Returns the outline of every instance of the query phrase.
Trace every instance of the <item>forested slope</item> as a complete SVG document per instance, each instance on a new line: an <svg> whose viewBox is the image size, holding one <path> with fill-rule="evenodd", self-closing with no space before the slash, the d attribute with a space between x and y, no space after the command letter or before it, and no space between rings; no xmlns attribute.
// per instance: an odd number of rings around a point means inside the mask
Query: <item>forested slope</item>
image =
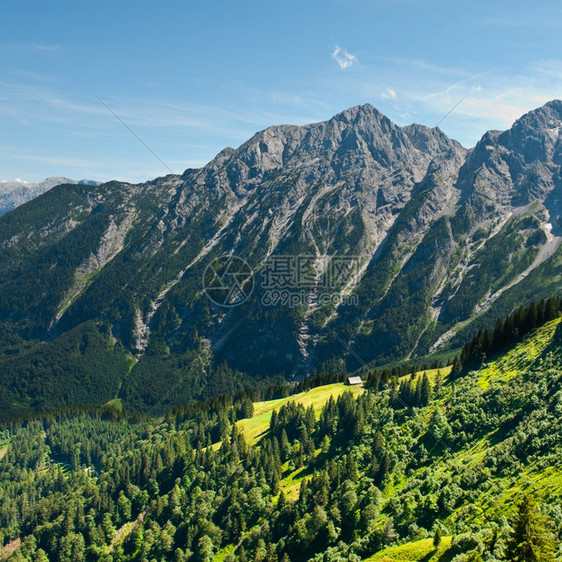
<svg viewBox="0 0 562 562"><path fill-rule="evenodd" d="M562 324L559 316L530 333L518 344L490 358L477 369L454 378L445 371L425 376L419 373L412 384L407 376L369 383L364 393L343 392L334 384L336 399L323 387L325 406L302 399L279 402L262 437L251 445L245 435L254 409L247 396L185 406L164 418L130 418L111 410L64 411L26 422L7 424L0 435L0 519L2 554L13 560L357 560L376 555L375 560L420 560L439 552L448 560L480 559L507 560L513 531L510 519L527 493L537 505L534 509L546 518L540 532L556 541L562 530ZM407 385L425 396L420 407L405 404Z"/></svg>

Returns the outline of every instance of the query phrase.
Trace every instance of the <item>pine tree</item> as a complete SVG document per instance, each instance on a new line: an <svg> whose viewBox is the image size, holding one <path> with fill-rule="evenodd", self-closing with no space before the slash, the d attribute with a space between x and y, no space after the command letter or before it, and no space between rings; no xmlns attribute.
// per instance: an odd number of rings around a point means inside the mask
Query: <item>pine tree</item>
<svg viewBox="0 0 562 562"><path fill-rule="evenodd" d="M313 406L310 406L306 411L305 423L307 430L309 434L313 432L316 424L316 419L315 415L314 408Z"/></svg>
<svg viewBox="0 0 562 562"><path fill-rule="evenodd" d="M451 372L451 379L454 380L460 377L464 369L463 363L462 363L461 359L457 356L454 360ZM463 347L463 351L464 353L464 349Z"/></svg>
<svg viewBox="0 0 562 562"><path fill-rule="evenodd" d="M280 511L287 505L287 503L286 497L283 491L281 491L279 495L277 506L279 512Z"/></svg>
<svg viewBox="0 0 562 562"><path fill-rule="evenodd" d="M390 545L395 539L397 535L394 529L393 519L389 518L384 528L383 535L383 540L385 545Z"/></svg>
<svg viewBox="0 0 562 562"><path fill-rule="evenodd" d="M499 318L496 323L493 334L494 344L494 348L497 349L504 345L505 341L505 322L503 319Z"/></svg>
<svg viewBox="0 0 562 562"><path fill-rule="evenodd" d="M378 471L374 478L374 483L378 488L382 488L382 487L389 472L390 468L390 460L389 453L385 452L381 460Z"/></svg>
<svg viewBox="0 0 562 562"><path fill-rule="evenodd" d="M433 539L433 545L436 550L440 545L442 541L442 534L441 530L439 526L437 526L435 530L435 531Z"/></svg>
<svg viewBox="0 0 562 562"><path fill-rule="evenodd" d="M545 321L549 321L559 316L559 304L555 298L551 297L551 298L547 299L546 303L545 312Z"/></svg>
<svg viewBox="0 0 562 562"><path fill-rule="evenodd" d="M438 369L437 372L434 383L434 389L435 394L438 394L440 390L443 383L443 379L442 374L440 369Z"/></svg>
<svg viewBox="0 0 562 562"><path fill-rule="evenodd" d="M534 330L538 325L538 316L537 307L535 303L536 302L532 302L527 311L526 326L527 331Z"/></svg>
<svg viewBox="0 0 562 562"><path fill-rule="evenodd" d="M486 328L484 331L484 352L487 356L491 355L492 351L494 347L494 338L492 332Z"/></svg>
<svg viewBox="0 0 562 562"><path fill-rule="evenodd" d="M270 425L269 430L271 434L271 435L275 435L277 431L278 421L278 415L276 410L273 410L270 421Z"/></svg>
<svg viewBox="0 0 562 562"><path fill-rule="evenodd" d="M526 494L520 503L517 511L510 521L512 532L507 542L506 553L506 559L512 561L528 561L545 562L554 560L555 545L548 518L540 512L532 495Z"/></svg>
<svg viewBox="0 0 562 562"><path fill-rule="evenodd" d="M281 459L284 463L290 456L292 451L285 428L283 428L281 433L280 450Z"/></svg>
<svg viewBox="0 0 562 562"><path fill-rule="evenodd" d="M422 390L423 378L418 378L417 381L415 389L415 393L413 402L416 407L420 407L424 405L425 404L422 404L423 399L422 396ZM427 379L427 376L424 372L424 375Z"/></svg>
<svg viewBox="0 0 562 562"><path fill-rule="evenodd" d="M243 402L242 413L243 417L246 418L251 418L253 415L254 410L254 406L252 402L249 397L245 397Z"/></svg>
<svg viewBox="0 0 562 562"><path fill-rule="evenodd" d="M359 478L359 474L357 464L353 456L348 454L346 461L346 472L350 480L357 482Z"/></svg>
<svg viewBox="0 0 562 562"><path fill-rule="evenodd" d="M432 394L432 390L430 382L426 372L424 373L423 378L421 382L420 395L420 401L419 405L423 407L428 405L431 400Z"/></svg>
<svg viewBox="0 0 562 562"><path fill-rule="evenodd" d="M197 545L197 551L198 559L202 561L206 562L211 560L213 556L214 547L213 543L211 539L208 535L204 535L199 538Z"/></svg>

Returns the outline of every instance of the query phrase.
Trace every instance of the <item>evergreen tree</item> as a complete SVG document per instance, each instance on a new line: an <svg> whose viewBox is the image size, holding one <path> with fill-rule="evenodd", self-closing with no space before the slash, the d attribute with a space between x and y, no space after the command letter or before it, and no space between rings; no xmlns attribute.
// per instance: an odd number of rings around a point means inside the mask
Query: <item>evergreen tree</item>
<svg viewBox="0 0 562 562"><path fill-rule="evenodd" d="M548 518L540 512L532 495L526 494L523 498L510 522L512 529L506 548L506 559L511 561L532 562L547 562L554 561L555 545Z"/></svg>
<svg viewBox="0 0 562 562"><path fill-rule="evenodd" d="M431 400L432 394L432 390L430 382L426 372L424 374L421 383L420 397L420 401L419 405L423 407L427 406Z"/></svg>
<svg viewBox="0 0 562 562"><path fill-rule="evenodd" d="M442 534L441 530L439 526L437 526L433 537L433 545L436 550L440 545L442 541Z"/></svg>
<svg viewBox="0 0 562 562"><path fill-rule="evenodd" d="M204 562L210 561L212 559L214 550L213 543L210 537L206 535L202 535L197 544L197 560Z"/></svg>
<svg viewBox="0 0 562 562"><path fill-rule="evenodd" d="M245 396L242 407L242 416L245 418L250 418L253 416L254 408L253 402L251 401L249 397Z"/></svg>
<svg viewBox="0 0 562 562"><path fill-rule="evenodd" d="M379 469L374 477L374 484L381 489L389 472L390 468L390 458L389 453L385 452L380 463Z"/></svg>
<svg viewBox="0 0 562 562"><path fill-rule="evenodd" d="M394 529L394 523L392 518L389 518L386 523L384 528L383 535L383 540L385 545L389 545L395 540L397 535Z"/></svg>
<svg viewBox="0 0 562 562"><path fill-rule="evenodd" d="M438 369L434 383L434 389L433 389L436 395L440 390L443 383L443 379L442 374L440 369Z"/></svg>
<svg viewBox="0 0 562 562"><path fill-rule="evenodd" d="M453 363L452 369L450 375L452 380L456 379L456 378L460 377L464 369L463 363L461 359L457 356L456 356ZM463 354L464 356L466 346L463 349Z"/></svg>

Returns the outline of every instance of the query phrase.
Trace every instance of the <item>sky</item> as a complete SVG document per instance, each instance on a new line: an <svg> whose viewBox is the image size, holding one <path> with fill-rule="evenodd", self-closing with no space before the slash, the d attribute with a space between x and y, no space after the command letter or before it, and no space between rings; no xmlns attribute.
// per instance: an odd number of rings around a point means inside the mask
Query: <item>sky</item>
<svg viewBox="0 0 562 562"><path fill-rule="evenodd" d="M303 124L325 120L351 106L369 102L400 126L415 122L438 127L467 147L472 147L488 129L507 129L522 114L562 95L562 5L555 2L421 0L280 0L132 1L0 0L0 180L40 181L49 176L138 182L204 165L226 146L238 147L260 129L279 124Z"/></svg>

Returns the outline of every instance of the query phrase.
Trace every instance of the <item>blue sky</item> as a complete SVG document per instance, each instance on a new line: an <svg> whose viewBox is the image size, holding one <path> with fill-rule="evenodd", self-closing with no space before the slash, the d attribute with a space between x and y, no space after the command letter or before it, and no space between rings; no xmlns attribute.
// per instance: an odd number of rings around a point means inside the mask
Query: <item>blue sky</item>
<svg viewBox="0 0 562 562"><path fill-rule="evenodd" d="M440 128L466 146L473 146L487 129L506 129L517 117L549 100L562 97L562 7L553 2L404 0L249 1L245 0L94 2L55 0L48 2L0 0L0 178L38 181L52 175L103 180L116 179L140 182L169 172L97 99L97 95L176 173L205 163L226 146L237 147L258 130L280 123L302 124L323 120L353 105L369 102L401 126L415 121L433 127L463 97L462 103L440 124Z"/></svg>

